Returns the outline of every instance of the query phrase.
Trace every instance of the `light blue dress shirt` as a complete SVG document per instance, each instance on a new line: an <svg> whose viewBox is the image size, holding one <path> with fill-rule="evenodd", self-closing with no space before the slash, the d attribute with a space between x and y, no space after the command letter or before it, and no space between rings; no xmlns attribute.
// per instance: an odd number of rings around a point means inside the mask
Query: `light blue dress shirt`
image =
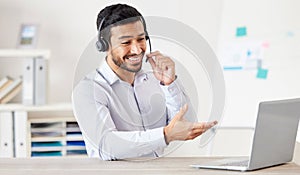
<svg viewBox="0 0 300 175"><path fill-rule="evenodd" d="M98 157L104 160L111 160L140 157L157 157L162 155L164 149L167 145L164 136L163 129L180 109L185 104L190 102L178 78L173 83L168 86L164 86L156 79L151 71L146 72L142 70L136 74L133 86L119 78L108 65L105 60L103 65L95 71L85 76L77 85L74 89L72 97L75 115L83 135L89 157ZM186 119L196 121L192 111L190 104Z"/></svg>

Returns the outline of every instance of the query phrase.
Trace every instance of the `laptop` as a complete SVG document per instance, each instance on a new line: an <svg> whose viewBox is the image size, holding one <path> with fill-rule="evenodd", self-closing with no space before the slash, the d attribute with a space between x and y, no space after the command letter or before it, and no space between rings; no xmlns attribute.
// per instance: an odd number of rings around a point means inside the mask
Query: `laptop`
<svg viewBox="0 0 300 175"><path fill-rule="evenodd" d="M259 105L258 114L255 128L250 157L244 157L224 159L214 161L200 164L189 165L192 167L198 168L213 169L234 170L241 171L246 171L255 170L272 166L283 164L292 160L293 156L300 115L300 98L295 99L281 100L274 101L262 102Z"/></svg>

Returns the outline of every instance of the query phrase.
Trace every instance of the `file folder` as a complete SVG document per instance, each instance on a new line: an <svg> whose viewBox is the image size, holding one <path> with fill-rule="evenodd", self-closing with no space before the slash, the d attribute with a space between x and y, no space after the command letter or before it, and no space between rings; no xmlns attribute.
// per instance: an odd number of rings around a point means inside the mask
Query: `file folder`
<svg viewBox="0 0 300 175"><path fill-rule="evenodd" d="M34 86L34 90L35 88L34 95L35 100L34 98L35 105L42 105L46 104L47 88L46 90L47 84L46 78L47 72L47 66L46 62L48 62L44 59L35 59L35 74L34 81L35 79Z"/></svg>
<svg viewBox="0 0 300 175"><path fill-rule="evenodd" d="M0 111L0 157L10 158L14 156L13 147L13 123L12 112L10 111Z"/></svg>
<svg viewBox="0 0 300 175"><path fill-rule="evenodd" d="M24 58L23 75L23 80L22 97L22 101L24 105L34 105L34 77L35 59L30 58L26 58L25 60Z"/></svg>
<svg viewBox="0 0 300 175"><path fill-rule="evenodd" d="M46 86L47 88L47 60L38 57L36 58L29 58L24 60L23 77L23 104L26 105L42 105L46 104L47 91Z"/></svg>
<svg viewBox="0 0 300 175"><path fill-rule="evenodd" d="M14 117L14 127L15 131L14 135L15 139L15 157L28 157L27 151L28 145L27 132L28 134L27 127L27 112L25 111L16 111L13 113Z"/></svg>

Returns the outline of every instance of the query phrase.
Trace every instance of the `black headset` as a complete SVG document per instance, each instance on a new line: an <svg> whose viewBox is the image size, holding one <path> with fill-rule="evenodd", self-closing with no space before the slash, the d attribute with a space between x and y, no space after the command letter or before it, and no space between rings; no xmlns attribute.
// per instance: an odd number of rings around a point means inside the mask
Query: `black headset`
<svg viewBox="0 0 300 175"><path fill-rule="evenodd" d="M108 41L105 40L101 34L101 29L106 17L104 17L101 21L99 25L98 32L98 39L96 43L96 47L99 52L104 52L108 50L109 46ZM146 41L147 39L149 43L150 53L152 52L150 37L149 36L146 28L146 24L144 19L141 15L140 18L143 24L144 28L145 35Z"/></svg>

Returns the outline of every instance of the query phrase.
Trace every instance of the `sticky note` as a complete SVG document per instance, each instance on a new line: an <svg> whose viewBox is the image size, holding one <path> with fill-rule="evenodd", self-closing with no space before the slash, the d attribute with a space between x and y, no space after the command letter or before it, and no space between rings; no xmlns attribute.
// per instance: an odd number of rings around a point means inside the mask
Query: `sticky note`
<svg viewBox="0 0 300 175"><path fill-rule="evenodd" d="M241 70L244 68L240 66L227 66L222 68L224 69L222 70Z"/></svg>
<svg viewBox="0 0 300 175"><path fill-rule="evenodd" d="M248 35L247 34L247 28L245 27L237 27L236 32L236 37L240 37Z"/></svg>
<svg viewBox="0 0 300 175"><path fill-rule="evenodd" d="M267 47L268 49L270 45L269 42L263 42L262 45L262 47L266 49Z"/></svg>
<svg viewBox="0 0 300 175"><path fill-rule="evenodd" d="M247 52L247 56L250 57L252 54L251 50L248 50Z"/></svg>
<svg viewBox="0 0 300 175"><path fill-rule="evenodd" d="M260 79L267 79L268 71L268 69L265 69L259 68L257 72L257 73L256 77Z"/></svg>
<svg viewBox="0 0 300 175"><path fill-rule="evenodd" d="M289 31L286 33L287 37L294 37L294 32L290 31Z"/></svg>

